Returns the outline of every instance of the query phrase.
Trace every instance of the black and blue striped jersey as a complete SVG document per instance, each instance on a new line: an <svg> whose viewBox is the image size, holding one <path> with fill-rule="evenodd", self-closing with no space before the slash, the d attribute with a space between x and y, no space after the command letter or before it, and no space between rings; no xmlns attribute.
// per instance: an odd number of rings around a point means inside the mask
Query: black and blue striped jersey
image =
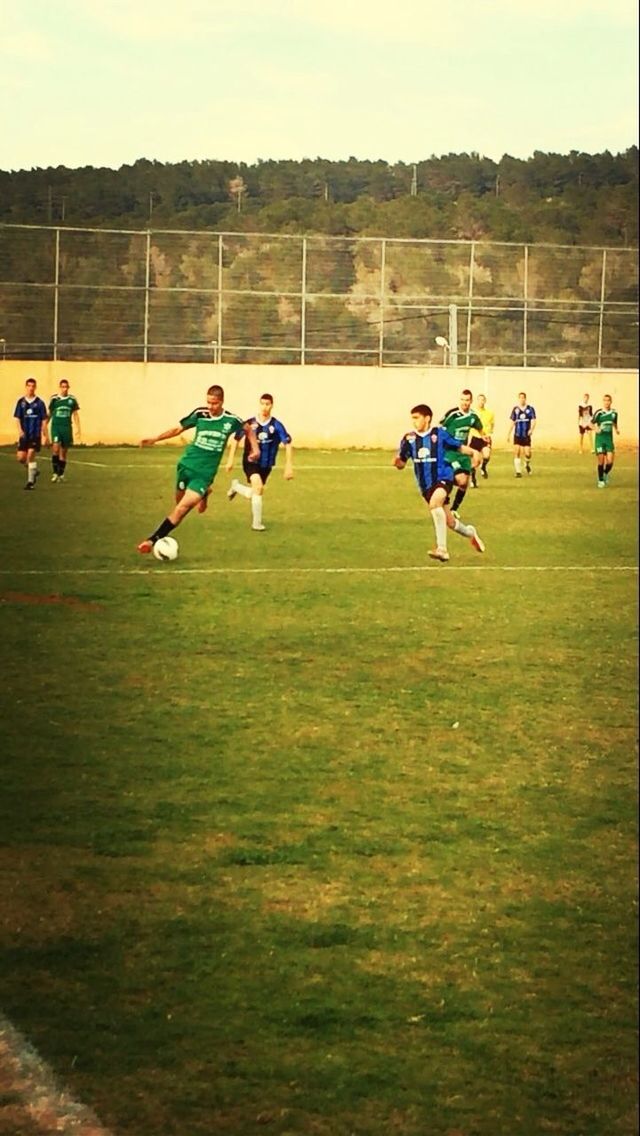
<svg viewBox="0 0 640 1136"><path fill-rule="evenodd" d="M528 436L531 429L531 424L536 418L536 413L534 407L528 404L523 407L518 404L512 410L510 417L514 424L514 441Z"/></svg>
<svg viewBox="0 0 640 1136"><path fill-rule="evenodd" d="M407 432L401 440L398 455L402 461L412 460L417 484L422 493L432 488L439 482L451 482L454 478L454 471L446 458L445 451L458 450L464 443L455 437L442 427L433 426L423 434L413 431Z"/></svg>
<svg viewBox="0 0 640 1136"><path fill-rule="evenodd" d="M289 444L292 440L284 425L275 417L271 417L265 422L254 416L246 422L255 433L260 451L260 457L256 464L263 469L271 469L275 465L280 444ZM245 444L244 457L248 458L251 448L251 443L242 430L236 432L235 437L238 440L245 437Z"/></svg>
<svg viewBox="0 0 640 1136"><path fill-rule="evenodd" d="M26 440L36 442L41 439L42 427L48 416L46 404L40 397L36 396L32 399L22 396L17 402L13 416L19 421L22 435Z"/></svg>

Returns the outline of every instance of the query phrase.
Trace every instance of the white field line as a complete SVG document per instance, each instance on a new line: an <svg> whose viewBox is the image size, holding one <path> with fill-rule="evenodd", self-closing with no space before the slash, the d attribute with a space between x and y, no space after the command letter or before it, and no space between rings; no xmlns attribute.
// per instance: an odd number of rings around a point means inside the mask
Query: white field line
<svg viewBox="0 0 640 1136"><path fill-rule="evenodd" d="M42 1136L111 1136L89 1109L72 1098L57 1082L52 1072L25 1038L0 1013L0 1127L5 1131L18 1132L36 1130ZM6 1121L11 1127L3 1127Z"/></svg>
<svg viewBox="0 0 640 1136"><path fill-rule="evenodd" d="M638 567L633 565L542 565L538 566L530 565L515 566L499 565L436 565L361 567L353 566L325 567L257 567L249 568L226 567L182 568L167 564L153 565L148 567L126 568L0 569L0 577L45 577L49 579L61 576L155 576L166 579L176 576L290 575L333 575L384 574L441 572L448 574L455 572L571 572L596 574L614 572L638 573Z"/></svg>

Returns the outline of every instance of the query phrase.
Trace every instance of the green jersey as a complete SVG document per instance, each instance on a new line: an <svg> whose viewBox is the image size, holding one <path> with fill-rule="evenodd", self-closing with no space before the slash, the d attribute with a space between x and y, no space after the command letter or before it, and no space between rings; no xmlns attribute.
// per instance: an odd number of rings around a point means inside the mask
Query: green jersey
<svg viewBox="0 0 640 1136"><path fill-rule="evenodd" d="M243 428L243 420L236 415L225 410L218 416L213 417L207 407L198 407L180 421L182 428L195 428L195 436L186 448L181 460L182 464L212 479L217 471L230 435Z"/></svg>
<svg viewBox="0 0 640 1136"><path fill-rule="evenodd" d="M464 412L458 408L454 408L446 412L441 420L440 424L451 434L463 444L467 444L470 430L475 429L482 435L483 429L482 422L478 415L475 411L471 410Z"/></svg>
<svg viewBox="0 0 640 1136"><path fill-rule="evenodd" d="M616 410L612 408L610 410L598 409L595 413L592 419L592 425L599 427L599 434L612 437L614 428L617 424L618 420L618 414Z"/></svg>
<svg viewBox="0 0 640 1136"><path fill-rule="evenodd" d="M68 425L71 423L72 415L80 409L77 399L72 395L63 396L55 393L50 400L49 405L49 414L52 424L59 425Z"/></svg>

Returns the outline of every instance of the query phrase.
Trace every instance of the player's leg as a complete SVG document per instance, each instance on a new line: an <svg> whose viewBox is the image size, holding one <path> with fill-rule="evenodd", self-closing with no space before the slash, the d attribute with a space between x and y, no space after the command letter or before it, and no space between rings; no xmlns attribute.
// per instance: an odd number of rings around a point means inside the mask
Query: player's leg
<svg viewBox="0 0 640 1136"><path fill-rule="evenodd" d="M251 500L252 526L252 531L264 531L265 527L262 520L263 514L263 504L264 484L266 477L261 473L255 472L251 474L250 483L252 493Z"/></svg>
<svg viewBox="0 0 640 1136"><path fill-rule="evenodd" d="M613 446L607 450L604 456L605 460L604 463L604 476L605 484L608 484L613 467L614 461L614 453Z"/></svg>
<svg viewBox="0 0 640 1136"><path fill-rule="evenodd" d="M465 497L469 483L469 474L458 471L455 476L456 492L453 501L452 509L455 513L459 510Z"/></svg>
<svg viewBox="0 0 640 1136"><path fill-rule="evenodd" d="M447 548L447 510L449 498L447 486L440 485L425 494L435 532L436 542L436 547L428 552L429 557L445 562L449 560L449 554Z"/></svg>
<svg viewBox="0 0 640 1136"><path fill-rule="evenodd" d="M606 483L605 480L605 461L606 455L603 444L596 439L597 474L597 482L598 488L604 488Z"/></svg>
<svg viewBox="0 0 640 1136"><path fill-rule="evenodd" d="M522 478L522 447L516 443L514 447L514 462L515 478Z"/></svg>
<svg viewBox="0 0 640 1136"><path fill-rule="evenodd" d="M58 473L59 481L63 479L65 474L67 459L68 445L61 442L59 446L58 463Z"/></svg>
<svg viewBox="0 0 640 1136"><path fill-rule="evenodd" d="M532 472L531 465L532 449L530 443L525 446L524 450L525 460L525 465L526 473L530 476Z"/></svg>
<svg viewBox="0 0 640 1136"><path fill-rule="evenodd" d="M480 553L484 553L485 549L484 543L479 536L474 525L463 523L446 505L445 509L447 526L452 529L455 533L470 540L473 547Z"/></svg>
<svg viewBox="0 0 640 1136"><path fill-rule="evenodd" d="M30 489L34 489L37 478L39 474L37 463L37 454L39 446L31 444L26 452L27 478L25 488Z"/></svg>
<svg viewBox="0 0 640 1136"><path fill-rule="evenodd" d="M482 459L481 468L481 475L484 479L488 478L487 467L491 458L491 437L485 437L484 440L485 446L488 451L488 455Z"/></svg>
<svg viewBox="0 0 640 1136"><path fill-rule="evenodd" d="M51 458L52 470L52 482L57 482L59 477L59 466L60 444L56 436L52 438Z"/></svg>

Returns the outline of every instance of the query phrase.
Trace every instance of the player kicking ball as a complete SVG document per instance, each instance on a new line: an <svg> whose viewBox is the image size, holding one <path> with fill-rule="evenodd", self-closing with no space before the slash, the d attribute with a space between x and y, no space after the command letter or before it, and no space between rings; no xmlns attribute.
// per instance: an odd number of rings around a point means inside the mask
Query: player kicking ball
<svg viewBox="0 0 640 1136"><path fill-rule="evenodd" d="M177 465L175 501L174 507L154 531L136 547L141 554L151 553L157 541L169 535L194 508L201 514L206 510L209 494L227 443L234 432L241 431L247 436L251 455L256 461L260 455L255 435L249 426L236 415L225 410L223 405L224 393L222 386L215 384L207 390L206 405L198 407L181 420L179 424L151 438L143 439L140 444L145 447L180 436L186 430L195 430L194 436Z"/></svg>
<svg viewBox="0 0 640 1136"><path fill-rule="evenodd" d="M412 461L418 488L429 508L436 536L436 546L427 554L433 559L443 562L449 561L450 557L447 547L447 529L451 528L455 533L469 539L476 552L484 553L485 546L473 525L465 524L453 515L449 506L449 496L454 483L454 470L445 457L445 451L456 450L472 458L473 465L480 464L481 455L470 446L464 444L442 427L432 425L432 410L427 404L418 404L411 409L413 428L403 436L393 463L398 470L404 469L408 461Z"/></svg>

